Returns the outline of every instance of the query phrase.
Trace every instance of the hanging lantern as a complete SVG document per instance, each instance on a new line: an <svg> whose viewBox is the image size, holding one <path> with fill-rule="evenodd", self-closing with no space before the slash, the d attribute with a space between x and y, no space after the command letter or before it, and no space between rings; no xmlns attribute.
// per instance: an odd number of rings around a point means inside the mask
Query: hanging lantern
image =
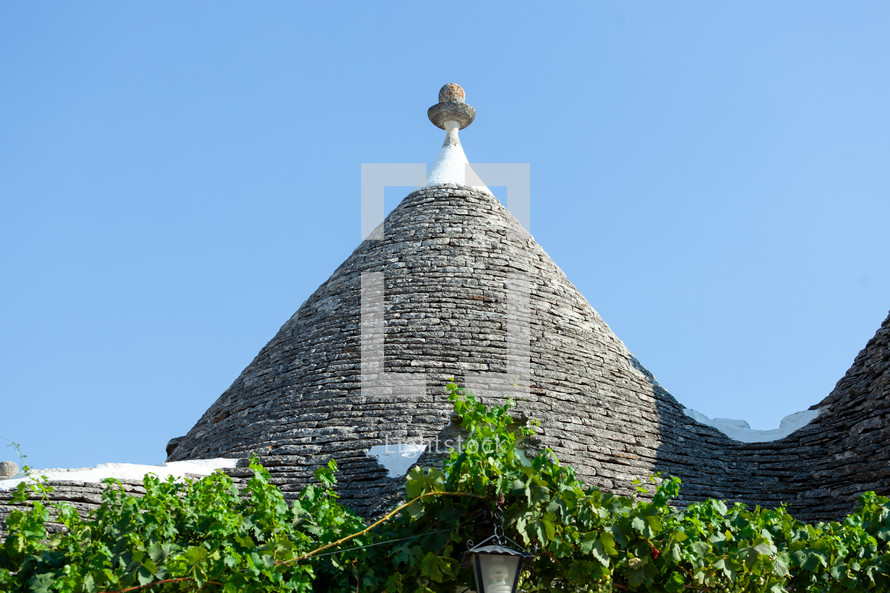
<svg viewBox="0 0 890 593"><path fill-rule="evenodd" d="M507 544L512 544L520 549L519 545L504 536L502 526L502 516L497 512L494 534L475 546L472 541L468 542L468 553L471 561L476 583L476 593L516 593L523 566L526 560L534 556L523 550L513 548Z"/></svg>

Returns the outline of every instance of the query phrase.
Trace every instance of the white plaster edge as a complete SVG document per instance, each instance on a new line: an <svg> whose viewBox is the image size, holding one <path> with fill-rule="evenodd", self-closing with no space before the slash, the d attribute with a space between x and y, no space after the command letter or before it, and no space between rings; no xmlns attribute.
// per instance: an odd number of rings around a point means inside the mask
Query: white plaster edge
<svg viewBox="0 0 890 593"><path fill-rule="evenodd" d="M779 428L767 430L752 429L746 421L737 419L717 418L713 419L698 411L683 407L684 414L701 423L715 428L727 436L738 441L748 443L776 441L786 437L803 427L819 416L821 409L811 409L797 412L782 418Z"/></svg>
<svg viewBox="0 0 890 593"><path fill-rule="evenodd" d="M403 477L416 462L419 457L426 449L426 445L412 444L397 444L375 445L366 452L366 456L376 459L381 466L387 469L389 477Z"/></svg>
<svg viewBox="0 0 890 593"><path fill-rule="evenodd" d="M56 468L31 470L34 477L44 476L50 481L70 481L92 483L98 483L107 478L123 480L141 480L147 474L153 474L162 479L172 476L177 478L206 476L219 469L236 467L238 459L224 458L206 459L168 462L157 465L147 465L123 463L105 463L89 468ZM0 491L15 489L19 484L30 480L25 475L12 478L0 480Z"/></svg>
<svg viewBox="0 0 890 593"><path fill-rule="evenodd" d="M448 136L429 172L424 187L430 187L444 184L467 185L474 182L482 182L472 169L457 136L457 129L448 131ZM485 193L493 195L487 186L483 184L468 186Z"/></svg>

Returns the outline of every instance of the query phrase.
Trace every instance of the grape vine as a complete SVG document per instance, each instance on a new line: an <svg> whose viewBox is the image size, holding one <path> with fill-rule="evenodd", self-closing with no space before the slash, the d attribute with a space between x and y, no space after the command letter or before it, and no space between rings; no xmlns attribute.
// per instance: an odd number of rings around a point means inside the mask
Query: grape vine
<svg viewBox="0 0 890 593"><path fill-rule="evenodd" d="M547 449L532 454L523 448L523 439L533 434L532 422L521 423L510 414L511 404L488 407L452 382L447 392L470 442L497 443L496 447L466 446L449 454L441 468L413 466L404 484L409 501L375 524L369 524L339 503L336 492L336 465L333 461L316 472L316 481L288 503L255 457L252 462L253 477L240 489L221 472L199 480L174 481L145 476L145 496L130 496L114 480L109 480L99 509L82 518L70 504L52 502L50 485L41 480L18 486L14 502L27 503L6 518L7 536L0 545L0 591L82 593L145 591L272 592L336 592L449 593L474 586L463 557L467 540L484 538L489 525L485 515L497 506L509 537L538 551L522 576L521 589L527 593L571 591L605 593L616 591L703 592L799 592L890 591L890 500L872 493L863 493L855 512L839 522L808 524L794 519L784 508L762 509L710 500L682 508L672 504L680 493L680 480L653 478L637 485L640 496L616 496L585 485ZM63 529L52 534L47 526L56 521Z"/></svg>

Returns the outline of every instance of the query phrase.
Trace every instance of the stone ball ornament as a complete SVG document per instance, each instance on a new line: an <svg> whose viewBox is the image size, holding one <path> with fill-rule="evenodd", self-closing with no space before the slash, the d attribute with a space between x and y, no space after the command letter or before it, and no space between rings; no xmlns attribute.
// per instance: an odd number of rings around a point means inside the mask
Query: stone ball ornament
<svg viewBox="0 0 890 593"><path fill-rule="evenodd" d="M438 94L438 99L439 103L445 103L449 102L458 103L465 103L466 95L464 90L458 83L446 83L440 90Z"/></svg>
<svg viewBox="0 0 890 593"><path fill-rule="evenodd" d="M475 109L465 102L466 96L464 89L456 83L448 83L441 88L438 96L439 102L428 109L428 116L431 122L439 128L445 130L447 121L457 122L460 129L464 129L472 123L476 115Z"/></svg>

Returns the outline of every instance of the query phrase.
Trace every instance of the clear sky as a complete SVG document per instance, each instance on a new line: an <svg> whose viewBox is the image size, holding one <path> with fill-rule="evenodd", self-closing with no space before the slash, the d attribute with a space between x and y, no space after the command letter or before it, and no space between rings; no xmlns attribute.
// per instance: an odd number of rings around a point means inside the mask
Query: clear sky
<svg viewBox="0 0 890 593"><path fill-rule="evenodd" d="M433 162L444 135L425 118L442 83L460 82L478 118L460 137L470 161L531 164L531 232L629 348L682 403L708 415L747 419L754 428L775 428L782 417L816 403L828 394L890 310L888 259L890 208L890 6L885 2L636 2L516 4L214 2L7 2L0 9L0 433L20 444L35 467L76 467L111 461L160 463L167 439L185 433L282 325L360 242L360 164ZM409 187L386 192L391 208ZM0 446L0 459L14 459L14 451Z"/></svg>

